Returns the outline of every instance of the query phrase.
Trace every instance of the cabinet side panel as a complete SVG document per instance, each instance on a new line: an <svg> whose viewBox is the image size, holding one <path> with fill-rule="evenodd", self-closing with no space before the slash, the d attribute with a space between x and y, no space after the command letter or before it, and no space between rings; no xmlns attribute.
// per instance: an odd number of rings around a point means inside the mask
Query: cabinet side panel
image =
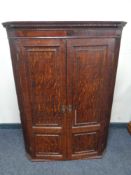
<svg viewBox="0 0 131 175"><path fill-rule="evenodd" d="M10 48L11 58L13 71L15 82L15 86L17 95L18 103L20 114L21 121L23 134L24 137L25 147L28 154L33 154L32 150L30 146L32 143L31 133L32 133L31 131L32 125L30 121L26 119L29 117L26 118L27 115L23 104L23 98L22 93L19 92L21 92L20 83L19 69L18 55L18 51L15 43L16 40L13 38L9 38L9 42Z"/></svg>

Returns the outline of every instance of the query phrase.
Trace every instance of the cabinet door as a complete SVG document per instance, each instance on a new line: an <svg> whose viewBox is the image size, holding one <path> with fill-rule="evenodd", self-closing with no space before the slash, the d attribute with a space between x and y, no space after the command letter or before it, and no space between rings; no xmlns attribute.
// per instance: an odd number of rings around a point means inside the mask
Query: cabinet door
<svg viewBox="0 0 131 175"><path fill-rule="evenodd" d="M21 118L25 121L23 126L25 132L27 129L27 133L24 132L25 135L28 135L27 140L29 140L27 144L28 144L32 158L39 159L65 159L66 151L66 137L65 133L66 121L66 114L65 110L66 100L66 74L65 41L61 39L16 39L15 43L17 50L17 55L16 60L12 61L16 71L18 82L20 98L20 103Z"/></svg>
<svg viewBox="0 0 131 175"><path fill-rule="evenodd" d="M113 83L114 77L113 71L114 61L114 49L115 39L105 39L107 38L99 39L72 39L67 41L67 59L68 75L67 79L68 87L68 103L69 109L72 107L72 110L68 110L69 111L68 126L69 124L68 155L70 159L84 158L92 156L98 156L104 147L110 115L112 101L114 82Z"/></svg>

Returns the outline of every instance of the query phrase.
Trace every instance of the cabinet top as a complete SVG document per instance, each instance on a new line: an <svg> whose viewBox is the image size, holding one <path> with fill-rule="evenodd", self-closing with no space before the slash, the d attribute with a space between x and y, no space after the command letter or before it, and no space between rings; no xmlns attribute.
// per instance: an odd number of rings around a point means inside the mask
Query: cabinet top
<svg viewBox="0 0 131 175"><path fill-rule="evenodd" d="M72 27L79 28L123 28L126 24L126 22L122 21L14 21L10 22L4 22L3 25L4 27L9 28L74 28Z"/></svg>

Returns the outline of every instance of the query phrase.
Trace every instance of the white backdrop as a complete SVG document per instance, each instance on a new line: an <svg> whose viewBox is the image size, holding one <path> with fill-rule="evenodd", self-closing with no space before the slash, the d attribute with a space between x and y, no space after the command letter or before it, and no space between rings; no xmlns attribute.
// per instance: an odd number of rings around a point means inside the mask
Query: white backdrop
<svg viewBox="0 0 131 175"><path fill-rule="evenodd" d="M84 20L88 21L93 20L110 20L115 21L115 20L128 22L123 31L122 41L121 46L117 76L113 103L111 119L112 122L128 122L131 118L131 20L130 16L131 0L108 0L110 1L102 0L53 0L39 0L35 1L31 0L24 0L20 1L16 0L0 0L0 23L7 21L17 21L40 20L44 21L55 20L60 20L64 21L68 20L72 21L72 20L76 21L78 20L82 21ZM5 29L0 24L0 123L19 123L20 121L16 95L11 63L8 43Z"/></svg>

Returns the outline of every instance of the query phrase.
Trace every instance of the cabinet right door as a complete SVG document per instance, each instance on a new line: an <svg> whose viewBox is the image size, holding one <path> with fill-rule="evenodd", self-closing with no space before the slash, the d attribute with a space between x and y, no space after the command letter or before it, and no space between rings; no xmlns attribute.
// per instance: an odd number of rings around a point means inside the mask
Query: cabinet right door
<svg viewBox="0 0 131 175"><path fill-rule="evenodd" d="M90 39L69 39L67 42L67 90L68 96L67 103L68 101L68 106L72 106L72 111L69 112L68 119L69 130L68 145L68 158L71 159L84 158L92 156L100 156L105 147L107 138L107 133L110 116L113 95L116 66L117 61L115 57L114 51L115 47L115 38L92 38Z"/></svg>

